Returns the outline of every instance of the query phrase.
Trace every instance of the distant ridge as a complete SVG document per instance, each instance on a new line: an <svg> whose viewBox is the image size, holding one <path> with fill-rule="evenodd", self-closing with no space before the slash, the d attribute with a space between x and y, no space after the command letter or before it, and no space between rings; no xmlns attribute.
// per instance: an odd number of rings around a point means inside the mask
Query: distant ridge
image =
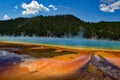
<svg viewBox="0 0 120 80"><path fill-rule="evenodd" d="M39 16L28 18L24 18L20 17L20 18L13 19L2 21L0 21L0 35L3 36L5 35L10 36L22 36L20 35L29 36L36 36L41 37L39 36L45 37L49 37L47 36L54 37L73 37L79 35L79 33L83 33L84 38L97 39L103 39L116 40L120 40L120 22L107 22L103 21L99 22L85 22L76 17L72 15L57 15L55 16Z"/></svg>

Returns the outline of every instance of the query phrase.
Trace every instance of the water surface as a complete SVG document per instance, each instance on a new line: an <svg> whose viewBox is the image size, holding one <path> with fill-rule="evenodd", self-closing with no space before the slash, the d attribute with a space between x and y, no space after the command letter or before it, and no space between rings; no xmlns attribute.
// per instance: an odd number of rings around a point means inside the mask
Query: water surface
<svg viewBox="0 0 120 80"><path fill-rule="evenodd" d="M44 37L13 37L3 36L5 37L0 37L0 41L4 41L19 42L33 43L42 44L49 44L56 45L69 46L86 47L100 48L109 49L120 49L120 41L114 41L100 40L94 40L88 39L74 38L52 38L48 37L50 38Z"/></svg>

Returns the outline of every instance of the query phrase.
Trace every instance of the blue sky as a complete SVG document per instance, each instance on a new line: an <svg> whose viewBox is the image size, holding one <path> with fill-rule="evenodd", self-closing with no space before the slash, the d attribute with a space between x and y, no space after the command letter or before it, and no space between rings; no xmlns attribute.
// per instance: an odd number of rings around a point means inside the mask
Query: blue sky
<svg viewBox="0 0 120 80"><path fill-rule="evenodd" d="M0 20L4 20L13 18L22 17L30 17L40 15L50 15L67 14L72 14L81 19L85 21L93 22L104 21L120 21L120 0L1 0L0 3Z"/></svg>

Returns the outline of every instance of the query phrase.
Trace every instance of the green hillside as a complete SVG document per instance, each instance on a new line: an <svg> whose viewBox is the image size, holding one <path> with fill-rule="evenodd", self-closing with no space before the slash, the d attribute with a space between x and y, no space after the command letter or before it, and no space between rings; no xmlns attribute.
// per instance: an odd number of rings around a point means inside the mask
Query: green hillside
<svg viewBox="0 0 120 80"><path fill-rule="evenodd" d="M85 22L76 17L72 15L57 15L55 16L40 16L29 18L18 18L4 21L0 21L0 35L2 36L6 35L9 36L22 36L20 35L29 36L35 36L33 35L40 37L40 36L45 37L51 36L52 37L62 37L64 36L69 37L73 37L77 35L81 30L83 33L84 38L88 38L101 39L118 40L120 40L120 22L106 22L102 21L97 23Z"/></svg>

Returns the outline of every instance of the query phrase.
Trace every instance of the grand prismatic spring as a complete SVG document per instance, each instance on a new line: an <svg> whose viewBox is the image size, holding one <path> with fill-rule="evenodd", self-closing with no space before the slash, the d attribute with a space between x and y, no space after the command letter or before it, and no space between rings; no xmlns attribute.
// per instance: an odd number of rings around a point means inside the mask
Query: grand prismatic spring
<svg viewBox="0 0 120 80"><path fill-rule="evenodd" d="M120 80L120 0L0 0L0 80Z"/></svg>
<svg viewBox="0 0 120 80"><path fill-rule="evenodd" d="M68 46L60 45L42 44L36 44L28 43L27 44L26 39L24 43L23 40L19 41L20 42L14 41L8 42L6 41L5 43L5 37L3 42L1 39L0 46L0 80L120 80L120 53L119 46L117 45L118 48L114 49L106 48L107 49L90 47ZM11 38L9 38L9 41L10 41ZM57 43L60 43L61 39L60 41Z"/></svg>

